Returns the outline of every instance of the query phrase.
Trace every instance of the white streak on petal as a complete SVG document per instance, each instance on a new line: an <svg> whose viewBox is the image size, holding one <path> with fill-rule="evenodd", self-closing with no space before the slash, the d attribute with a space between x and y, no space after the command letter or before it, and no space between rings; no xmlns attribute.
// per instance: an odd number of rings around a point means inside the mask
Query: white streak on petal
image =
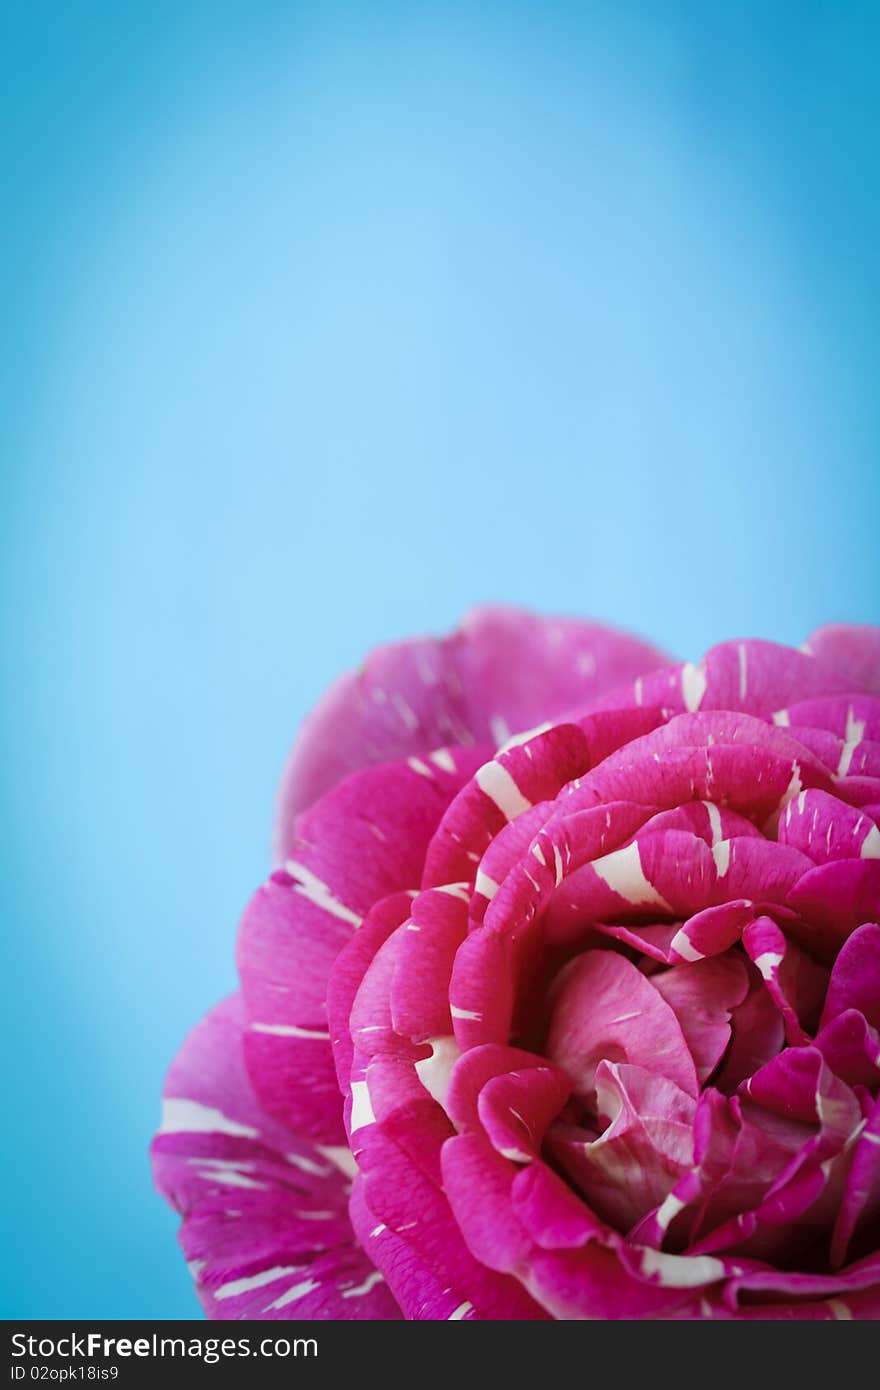
<svg viewBox="0 0 880 1390"><path fill-rule="evenodd" d="M378 1284L384 1281L384 1277L380 1271L372 1271L360 1285L343 1291L342 1298L349 1298L361 1296L367 1293Z"/></svg>
<svg viewBox="0 0 880 1390"><path fill-rule="evenodd" d="M207 1167L199 1167L198 1176L208 1182L217 1182L224 1185L254 1190L266 1190L268 1185L252 1178L239 1171L237 1165L231 1161L225 1166L224 1161L205 1158L193 1158L186 1160L193 1165L211 1165Z"/></svg>
<svg viewBox="0 0 880 1390"><path fill-rule="evenodd" d="M347 922L356 927L360 926L362 918L339 901L325 884L309 869L293 860L287 860L284 866L285 870L295 881L292 889L329 914Z"/></svg>
<svg viewBox="0 0 880 1390"><path fill-rule="evenodd" d="M669 950L673 951L685 961L692 963L704 959L704 955L695 947L685 933L684 929L680 929L672 939Z"/></svg>
<svg viewBox="0 0 880 1390"><path fill-rule="evenodd" d="M715 1282L724 1277L725 1267L721 1261L709 1256L671 1256L645 1246L641 1253L641 1270L647 1276L658 1275L658 1283L665 1287L678 1287L687 1288Z"/></svg>
<svg viewBox="0 0 880 1390"><path fill-rule="evenodd" d="M414 757L407 758L407 765L416 773L430 779L433 775L431 768L418 758Z"/></svg>
<svg viewBox="0 0 880 1390"><path fill-rule="evenodd" d="M702 663L698 666L690 662L685 662L682 668L681 677L681 685L682 697L686 710L692 713L698 711L706 690L707 680L705 667Z"/></svg>
<svg viewBox="0 0 880 1390"><path fill-rule="evenodd" d="M307 1157L291 1153L285 1155L286 1161L292 1165L297 1167L306 1172L319 1177L327 1177L329 1170L322 1165Z"/></svg>
<svg viewBox="0 0 880 1390"><path fill-rule="evenodd" d="M506 721L502 715L498 714L492 714L489 719L491 736L496 747L504 744L510 737L510 729Z"/></svg>
<svg viewBox="0 0 880 1390"><path fill-rule="evenodd" d="M219 1110L189 1099L165 1097L162 1104L162 1117L159 1133L220 1133L239 1137L256 1138L260 1134L257 1128L241 1124L227 1117Z"/></svg>
<svg viewBox="0 0 880 1390"><path fill-rule="evenodd" d="M802 790L802 786L800 774L800 767L796 760L792 764L792 772L790 781L787 788L782 797L777 808L777 813L781 813L791 801L798 797Z"/></svg>
<svg viewBox="0 0 880 1390"><path fill-rule="evenodd" d="M237 1297L244 1293L260 1288L279 1279L302 1271L302 1266L276 1266L261 1271L253 1275L228 1282L222 1285L213 1291L213 1297L218 1300Z"/></svg>
<svg viewBox="0 0 880 1390"><path fill-rule="evenodd" d="M848 708L843 747L837 769L837 775L842 777L848 774L854 752L864 738L865 722L855 719L852 706Z"/></svg>
<svg viewBox="0 0 880 1390"><path fill-rule="evenodd" d="M366 1081L356 1081L351 1084L352 1105L350 1126L352 1133L365 1126L376 1122Z"/></svg>
<svg viewBox="0 0 880 1390"><path fill-rule="evenodd" d="M685 1203L671 1192L663 1201L656 1214L655 1220L660 1229L667 1230L672 1221L679 1212L684 1209Z"/></svg>
<svg viewBox="0 0 880 1390"><path fill-rule="evenodd" d="M483 765L476 773L475 781L482 791L498 808L508 821L530 809L532 803L524 797L510 773L499 763L493 760Z"/></svg>
<svg viewBox="0 0 880 1390"><path fill-rule="evenodd" d="M457 882L439 886L436 891L442 892L466 902L469 901L468 883L464 882Z"/></svg>
<svg viewBox="0 0 880 1390"><path fill-rule="evenodd" d="M548 721L527 730L511 735L507 740L498 750L498 755L505 753L511 749L526 744L543 733L548 731L552 726Z"/></svg>
<svg viewBox="0 0 880 1390"><path fill-rule="evenodd" d="M598 877L630 904L652 904L669 911L669 905L645 877L642 867L637 842L615 851L594 861L592 866Z"/></svg>
<svg viewBox="0 0 880 1390"><path fill-rule="evenodd" d="M747 650L744 643L737 643L737 649L739 680L739 695L740 701L745 701L747 690Z"/></svg>
<svg viewBox="0 0 880 1390"><path fill-rule="evenodd" d="M491 876L487 874L481 869L479 869L476 876L475 885L475 891L490 900L494 897L498 890L499 885Z"/></svg>
<svg viewBox="0 0 880 1390"><path fill-rule="evenodd" d="M754 964L765 980L771 979L774 971L780 966L783 958L781 954L777 952L769 951L763 953L754 959Z"/></svg>
<svg viewBox="0 0 880 1390"><path fill-rule="evenodd" d="M309 1279L293 1286L266 1308L265 1312L277 1310L303 1297L312 1292L320 1286L319 1281Z"/></svg>
<svg viewBox="0 0 880 1390"><path fill-rule="evenodd" d="M720 812L717 806L712 802L704 802L708 815L709 819L713 845L724 839Z"/></svg>
<svg viewBox="0 0 880 1390"><path fill-rule="evenodd" d="M447 749L438 749L428 755L430 761L434 762L437 767L444 771L452 774L455 770L455 764L452 756Z"/></svg>
<svg viewBox="0 0 880 1390"><path fill-rule="evenodd" d="M329 1032L320 1030L313 1030L291 1025L256 1023L251 1025L252 1031L259 1033L277 1036L329 1041Z"/></svg>
<svg viewBox="0 0 880 1390"><path fill-rule="evenodd" d="M872 823L868 832L861 846L860 855L863 858L880 858L880 829L877 825Z"/></svg>
<svg viewBox="0 0 880 1390"><path fill-rule="evenodd" d="M391 702L396 710L402 721L408 730L413 731L418 728L419 721L417 716L403 696L398 691L391 694Z"/></svg>
<svg viewBox="0 0 880 1390"><path fill-rule="evenodd" d="M331 1146L315 1145L319 1152L342 1173L349 1177L355 1177L358 1171L356 1160L347 1146ZM363 1085L367 1083L354 1083Z"/></svg>
<svg viewBox="0 0 880 1390"><path fill-rule="evenodd" d="M452 1070L461 1053L456 1039L452 1035L432 1038L427 1040L432 1049L432 1056L415 1062L415 1070L421 1083L431 1096L444 1108Z"/></svg>
<svg viewBox="0 0 880 1390"><path fill-rule="evenodd" d="M461 1320L465 1318L466 1314L473 1309L473 1303L466 1301L459 1305L449 1316L448 1320Z"/></svg>

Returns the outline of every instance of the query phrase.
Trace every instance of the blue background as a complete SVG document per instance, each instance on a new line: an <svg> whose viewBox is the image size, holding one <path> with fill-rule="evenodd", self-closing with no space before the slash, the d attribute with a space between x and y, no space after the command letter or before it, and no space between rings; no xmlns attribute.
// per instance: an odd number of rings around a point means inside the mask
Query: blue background
<svg viewBox="0 0 880 1390"><path fill-rule="evenodd" d="M0 289L3 844L0 901L7 950L4 1317L157 1317L196 1313L171 1214L151 1191L146 1153L164 1070L188 1027L231 986L237 913L266 870L275 780L298 720L331 678L377 641L450 626L473 601L495 598L616 621L692 658L719 638L759 634L797 643L820 620L877 620L880 207L876 179L879 6L862 4L306 4L39 4L2 5Z"/></svg>

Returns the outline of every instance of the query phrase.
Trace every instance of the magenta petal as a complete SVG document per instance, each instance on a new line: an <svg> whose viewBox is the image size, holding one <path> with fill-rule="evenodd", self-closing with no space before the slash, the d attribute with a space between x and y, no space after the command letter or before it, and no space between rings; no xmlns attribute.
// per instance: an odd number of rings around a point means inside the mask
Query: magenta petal
<svg viewBox="0 0 880 1390"><path fill-rule="evenodd" d="M517 1171L513 1164L500 1154L483 1135L474 1133L450 1138L444 1145L442 1153L443 1186L459 1227L472 1254L491 1269L506 1273L520 1268L530 1252L532 1241L515 1215L510 1199L512 1183Z"/></svg>
<svg viewBox="0 0 880 1390"><path fill-rule="evenodd" d="M654 808L673 808L693 799L721 804L761 826L780 812L795 793L809 785L833 789L833 775L788 732L749 715L724 710L680 715L613 754L582 778L569 803L571 811L606 801L636 801Z"/></svg>
<svg viewBox="0 0 880 1390"><path fill-rule="evenodd" d="M289 1124L331 1144L342 1141L341 1116L335 1084L326 1008L327 985L332 965L373 904L391 894L417 886L427 845L448 803L473 768L460 750L436 776L426 777L402 763L357 771L298 819L291 857L253 897L242 918L237 954L242 991L250 1023L246 1052L249 1070L262 1104Z"/></svg>
<svg viewBox="0 0 880 1390"><path fill-rule="evenodd" d="M443 1284L428 1268L404 1238L395 1234L384 1222L379 1221L367 1204L364 1179L359 1175L354 1180L350 1203L350 1216L355 1233L377 1270L381 1270L391 1291L407 1318L418 1320L472 1320L475 1314L474 1308L458 1290Z"/></svg>
<svg viewBox="0 0 880 1390"><path fill-rule="evenodd" d="M162 1128L151 1146L157 1187L184 1217L180 1238L207 1315L213 1318L394 1318L400 1314L389 1290L356 1242L347 1213L348 1185L332 1156L290 1132L259 1108L242 1062L242 1007L237 994L216 1007L189 1036L166 1078Z"/></svg>
<svg viewBox="0 0 880 1390"><path fill-rule="evenodd" d="M670 943L670 954L676 959L686 962L692 962L724 952L740 938L744 929L756 916L755 904L750 900L739 899L706 908L690 917L673 936Z"/></svg>
<svg viewBox="0 0 880 1390"><path fill-rule="evenodd" d="M598 1107L605 1129L596 1139L565 1124L554 1127L549 1138L549 1150L585 1196L590 1207L617 1228L624 1231L637 1223L649 1209L662 1203L677 1180L693 1162L693 1121L695 1106L693 1098L670 1081L638 1066L601 1062L596 1074Z"/></svg>
<svg viewBox="0 0 880 1390"><path fill-rule="evenodd" d="M279 793L276 838L279 860L287 853L289 829L296 815L350 773L368 764L398 760L459 744L482 744L496 747L512 735L584 705L613 686L663 664L663 656L647 644L597 624L577 620L544 618L517 609L486 607L467 615L458 631L443 639L424 638L376 648L359 670L340 678L304 723L287 764Z"/></svg>
<svg viewBox="0 0 880 1390"><path fill-rule="evenodd" d="M692 1056L700 1083L705 1082L714 1070L729 1043L731 1012L744 1001L749 987L748 975L741 959L731 954L723 954L693 964L679 965L651 976L651 983L674 1010Z"/></svg>
<svg viewBox="0 0 880 1390"><path fill-rule="evenodd" d="M735 1091L740 1084L780 1052L785 1043L784 1021L758 972L752 970L750 990L743 1002L731 1012L731 1042L714 1082L718 1090L727 1095Z"/></svg>
<svg viewBox="0 0 880 1390"><path fill-rule="evenodd" d="M849 683L851 689L880 695L880 627L869 625L831 624L816 629L805 644L807 649L817 660L835 668Z"/></svg>
<svg viewBox="0 0 880 1390"><path fill-rule="evenodd" d="M571 1088L567 1076L555 1067L545 1065L507 1073L488 1080L478 1097L478 1113L487 1135L493 1146L504 1158L518 1163L531 1162L539 1153L547 1128L568 1099Z"/></svg>
<svg viewBox="0 0 880 1390"><path fill-rule="evenodd" d="M782 711L773 712L774 722L790 727L795 736L801 737L803 729L823 730L846 742L853 737L854 725L858 726L863 737L873 741L880 740L880 699L864 694L851 693L798 700Z"/></svg>
<svg viewBox="0 0 880 1390"><path fill-rule="evenodd" d="M515 1213L536 1244L546 1250L578 1249L595 1239L614 1245L621 1239L608 1228L556 1173L543 1162L538 1161L519 1171L512 1185L511 1196Z"/></svg>
<svg viewBox="0 0 880 1390"><path fill-rule="evenodd" d="M627 1061L671 1080L688 1094L695 1097L700 1093L694 1063L675 1013L650 982L624 957L609 951L592 950L574 960L561 977L545 1051L570 1076L575 1090L589 1105L595 1102L596 1069L601 1061Z"/></svg>
<svg viewBox="0 0 880 1390"><path fill-rule="evenodd" d="M480 768L448 809L429 848L425 864L423 886L428 887L459 881L471 882L482 867L481 860L504 836L503 845L509 842L509 825L526 815L533 835L554 808L548 804L543 812L537 810L538 805L551 802L561 789L590 765L588 741L577 725L565 723L552 726L542 726L526 737L500 750ZM475 891L489 901L493 888L480 882ZM489 868L482 875L495 881ZM485 908L481 904L476 916Z"/></svg>
<svg viewBox="0 0 880 1390"><path fill-rule="evenodd" d="M532 841L548 820L554 809L553 801L539 801L506 825L494 838L477 866L475 889L470 906L470 919L473 927L482 923L487 908L507 876L516 866L530 847Z"/></svg>
<svg viewBox="0 0 880 1390"><path fill-rule="evenodd" d="M657 1268L648 1261L656 1255L658 1266L663 1259L656 1251L635 1249L628 1269L617 1252L593 1241L583 1249L534 1253L529 1263L527 1285L532 1293L555 1318L564 1320L597 1319L620 1320L699 1316L700 1298L709 1280L716 1281L723 1276L724 1268L720 1261L693 1262L696 1287L684 1287L670 1279L669 1287L650 1282L641 1270Z"/></svg>
<svg viewBox="0 0 880 1390"><path fill-rule="evenodd" d="M391 982L399 959L401 942L408 930L408 923L403 923L380 945L363 976L352 1004L349 1022L350 1033L355 1050L370 1058L381 1055L391 1055L412 1061L425 1055L425 1049L416 1046L397 1032L392 1019L390 996Z"/></svg>
<svg viewBox="0 0 880 1390"><path fill-rule="evenodd" d="M810 1042L809 1032L814 1031L828 983L828 973L813 961L795 943L788 941L779 926L770 917L759 917L743 932L743 945L762 977L769 993L782 1015L789 1045L798 1046Z"/></svg>
<svg viewBox="0 0 880 1390"><path fill-rule="evenodd" d="M788 1295L792 1298L822 1297L834 1300L837 1306L833 1311L833 1316L844 1320L856 1315L855 1308L859 1308L858 1316L864 1318L876 1317L880 1312L880 1256L874 1254L851 1265L846 1269L827 1275L784 1270L768 1269L750 1271L730 1282L725 1292L725 1297L730 1307L737 1307L741 1293L766 1295L773 1294ZM860 1299L851 1296L860 1294L869 1295Z"/></svg>
<svg viewBox="0 0 880 1390"><path fill-rule="evenodd" d="M842 1140L849 1136L860 1120L858 1106L849 1087L832 1075L815 1047L789 1047L752 1076L744 1088L744 1093L761 1107L784 1120L833 1130Z"/></svg>
<svg viewBox="0 0 880 1390"><path fill-rule="evenodd" d="M844 1011L851 1008L861 1011L872 1028L880 1029L880 925L874 922L867 922L855 930L844 944L832 970L821 1021L823 1026Z"/></svg>
<svg viewBox="0 0 880 1390"><path fill-rule="evenodd" d="M852 1159L831 1241L831 1260L834 1267L842 1265L848 1257L850 1248L858 1239L860 1231L869 1229L880 1215L880 1099L875 1099L872 1104L865 1126L854 1145Z"/></svg>
<svg viewBox="0 0 880 1390"><path fill-rule="evenodd" d="M512 607L487 606L475 610L463 620L464 647L460 669L463 686L468 691L474 716L489 723L500 698L511 733L527 729L541 721L557 719L567 711L586 706L609 689L664 664L667 658L651 645L629 635L594 622L577 619L540 617Z"/></svg>
<svg viewBox="0 0 880 1390"><path fill-rule="evenodd" d="M876 921L880 915L880 859L846 859L826 863L807 872L789 892L787 902L803 916L810 925L810 931L802 937L804 944L813 943L815 951L825 954L839 951L848 936L861 924Z"/></svg>
<svg viewBox="0 0 880 1390"><path fill-rule="evenodd" d="M600 933L634 947L647 958L661 964L673 964L672 942L681 930L681 924L677 922L669 923L619 925L597 922L592 924L594 929Z"/></svg>
<svg viewBox="0 0 880 1390"><path fill-rule="evenodd" d="M520 1074L531 1068L553 1071L543 1057L515 1048L493 1044L484 1044L465 1051L456 1063L451 1075L446 1101L446 1110L458 1129L463 1132L478 1131L482 1128L479 1103L483 1089L494 1079L513 1072Z"/></svg>
<svg viewBox="0 0 880 1390"><path fill-rule="evenodd" d="M856 1009L848 1009L838 1014L823 1026L817 1035L815 1044L835 1074L852 1086L861 1085L874 1089L880 1082L880 1032L867 1023L862 1013Z"/></svg>
<svg viewBox="0 0 880 1390"><path fill-rule="evenodd" d="M443 1280L442 1286L458 1290L478 1319L531 1319L545 1316L515 1279L494 1272L475 1260L465 1244L442 1189L413 1166L397 1146L382 1133L380 1126L373 1126L358 1162L365 1177L365 1198L377 1220L384 1223L413 1249L424 1267ZM459 1308L452 1316L463 1317L469 1308ZM404 1305L405 1316L413 1316L411 1309Z"/></svg>
<svg viewBox="0 0 880 1390"><path fill-rule="evenodd" d="M401 934L398 955L390 986L390 1006L395 1026L399 1032L418 1041L453 1033L449 999L449 987L455 955L467 931L467 900L456 892L438 888L421 892L413 901L407 930Z"/></svg>
<svg viewBox="0 0 880 1390"><path fill-rule="evenodd" d="M880 853L880 831L868 815L826 792L810 788L789 803L779 825L779 841L798 849L817 864L823 864L836 859L877 857Z"/></svg>
<svg viewBox="0 0 880 1390"><path fill-rule="evenodd" d="M352 1005L362 980L378 949L408 917L412 902L411 894L402 892L379 900L335 960L327 987L327 1011L339 1089L345 1097L349 1092L354 1055L349 1023Z"/></svg>

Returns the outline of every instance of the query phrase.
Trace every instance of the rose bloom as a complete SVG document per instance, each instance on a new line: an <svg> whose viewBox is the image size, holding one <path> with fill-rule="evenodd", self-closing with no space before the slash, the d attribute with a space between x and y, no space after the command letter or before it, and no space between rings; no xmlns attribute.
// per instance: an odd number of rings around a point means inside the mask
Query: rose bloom
<svg viewBox="0 0 880 1390"><path fill-rule="evenodd" d="M488 608L472 614L454 636L383 647L335 686L305 724L282 779L275 836L276 869L246 907L238 941L239 992L216 1007L187 1039L166 1080L163 1123L151 1150L158 1188L182 1215L181 1243L209 1318L311 1319L870 1318L880 1311L880 628L823 627L798 651L762 641L724 642L697 664L670 665L650 646L593 624Z"/></svg>

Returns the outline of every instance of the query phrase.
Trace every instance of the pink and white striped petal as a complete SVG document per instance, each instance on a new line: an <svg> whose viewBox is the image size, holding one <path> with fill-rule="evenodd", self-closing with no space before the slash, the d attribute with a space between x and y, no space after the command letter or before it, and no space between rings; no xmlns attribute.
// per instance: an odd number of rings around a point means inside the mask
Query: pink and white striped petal
<svg viewBox="0 0 880 1390"><path fill-rule="evenodd" d="M290 1131L262 1110L252 1090L242 1057L244 1017L238 994L214 1008L186 1040L166 1079L162 1125L151 1149L156 1185L183 1217L180 1239L208 1318L398 1318L399 1310L387 1287L356 1242L347 1213L350 1154L324 1150Z"/></svg>
<svg viewBox="0 0 880 1390"><path fill-rule="evenodd" d="M650 645L598 624L578 620L546 618L510 607L484 607L467 614L459 630L444 638L416 639L373 649L360 669L341 677L304 722L285 768L279 792L276 825L276 863L288 856L296 816L349 774L365 766L413 757L426 762L425 754L452 746L482 744L494 749L513 735L587 704L613 686L662 665L665 657Z"/></svg>

